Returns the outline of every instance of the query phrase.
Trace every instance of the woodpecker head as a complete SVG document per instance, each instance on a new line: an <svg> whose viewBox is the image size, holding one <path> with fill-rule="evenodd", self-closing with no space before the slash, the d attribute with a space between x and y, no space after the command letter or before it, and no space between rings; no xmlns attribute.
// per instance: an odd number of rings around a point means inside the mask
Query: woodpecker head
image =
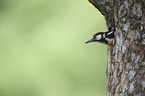
<svg viewBox="0 0 145 96"><path fill-rule="evenodd" d="M94 34L92 38L93 39L91 39L84 43L86 44L92 42L102 42L103 44L102 40L103 42L103 34L105 33L101 32L97 32L99 33Z"/></svg>
<svg viewBox="0 0 145 96"><path fill-rule="evenodd" d="M114 29L113 31L111 30L112 31L103 32L99 32L93 35L93 38L89 40L86 42L85 41L86 44L92 42L98 42L108 45L114 45L115 43L115 39L114 41L115 35L114 31L115 33Z"/></svg>

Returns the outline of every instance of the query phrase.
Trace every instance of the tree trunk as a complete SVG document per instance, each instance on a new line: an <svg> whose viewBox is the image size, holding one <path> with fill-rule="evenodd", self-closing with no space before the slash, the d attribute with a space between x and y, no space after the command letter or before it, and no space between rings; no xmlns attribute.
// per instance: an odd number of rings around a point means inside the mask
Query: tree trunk
<svg viewBox="0 0 145 96"><path fill-rule="evenodd" d="M89 2L93 4L102 14L105 18L106 22L108 28L112 27L111 28L116 30L116 38L115 36L116 43L113 48L113 52L111 53L108 45L108 56L107 75L107 95L110 96L145 96L145 0L89 0Z"/></svg>

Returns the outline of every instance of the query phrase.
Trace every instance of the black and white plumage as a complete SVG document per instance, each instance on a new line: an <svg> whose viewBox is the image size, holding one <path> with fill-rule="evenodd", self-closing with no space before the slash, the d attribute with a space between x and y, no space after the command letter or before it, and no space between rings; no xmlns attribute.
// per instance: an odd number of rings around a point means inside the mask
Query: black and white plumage
<svg viewBox="0 0 145 96"><path fill-rule="evenodd" d="M109 31L105 32L99 32L93 35L93 38L89 40L86 42L85 41L86 44L92 42L98 42L108 45L114 45L115 43L115 39L114 41L115 36L115 32L113 31Z"/></svg>

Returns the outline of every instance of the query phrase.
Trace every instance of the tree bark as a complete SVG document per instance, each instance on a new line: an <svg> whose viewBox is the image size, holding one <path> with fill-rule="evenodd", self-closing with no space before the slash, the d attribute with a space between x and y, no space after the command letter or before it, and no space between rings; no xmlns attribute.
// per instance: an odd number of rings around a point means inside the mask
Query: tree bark
<svg viewBox="0 0 145 96"><path fill-rule="evenodd" d="M107 76L107 95L110 96L145 96L145 0L89 0L89 2L93 4L101 13L105 18L106 22L107 28L111 28L116 30L116 35L115 37L116 43L113 48L113 52L111 53L108 45L108 57L107 72L106 70Z"/></svg>

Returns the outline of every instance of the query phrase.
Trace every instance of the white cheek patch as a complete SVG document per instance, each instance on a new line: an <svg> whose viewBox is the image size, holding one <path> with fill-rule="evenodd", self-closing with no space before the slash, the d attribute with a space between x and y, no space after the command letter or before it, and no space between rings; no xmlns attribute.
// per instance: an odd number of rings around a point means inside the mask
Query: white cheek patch
<svg viewBox="0 0 145 96"><path fill-rule="evenodd" d="M97 37L96 35L96 40L100 40L102 37L102 35L98 35Z"/></svg>

